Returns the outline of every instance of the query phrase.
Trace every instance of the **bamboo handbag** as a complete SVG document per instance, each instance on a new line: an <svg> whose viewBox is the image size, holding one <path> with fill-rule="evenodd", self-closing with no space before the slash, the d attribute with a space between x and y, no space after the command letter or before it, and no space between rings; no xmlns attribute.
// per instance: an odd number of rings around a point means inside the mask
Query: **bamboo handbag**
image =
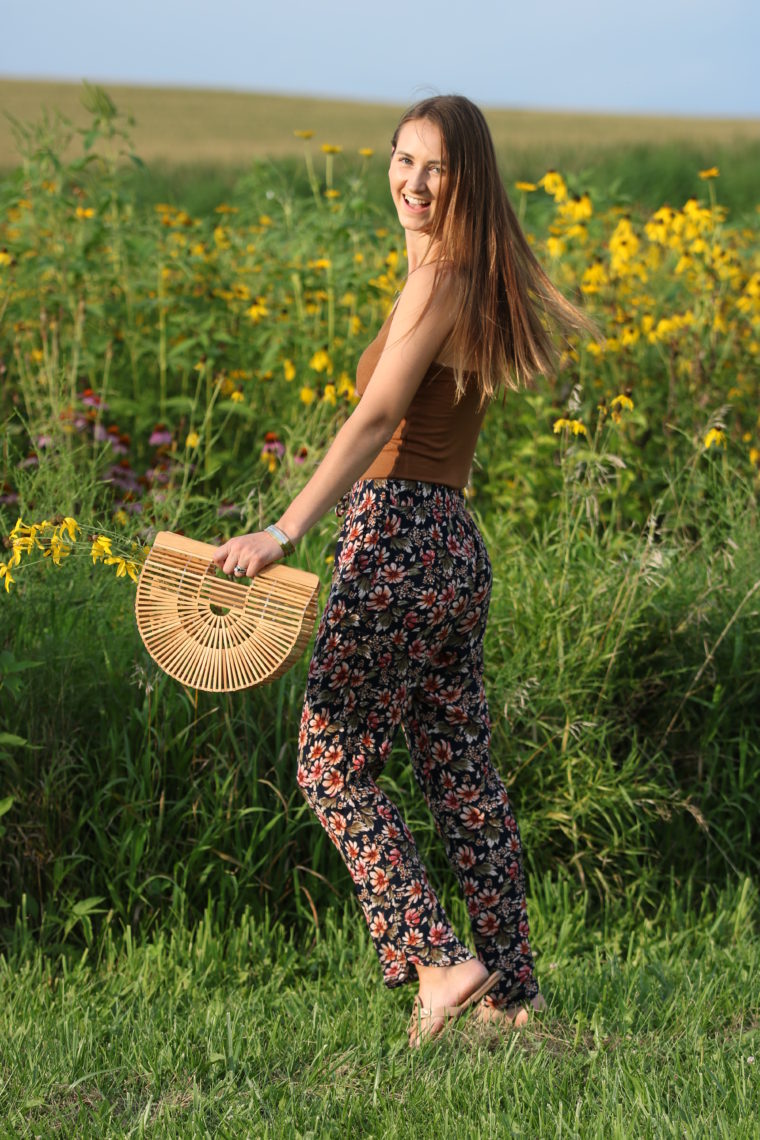
<svg viewBox="0 0 760 1140"><path fill-rule="evenodd" d="M138 629L147 650L163 671L187 686L212 692L235 691L277 679L293 664L305 649L316 623L319 579L315 574L275 563L265 568L246 585L218 575L213 558L216 547L168 531L158 532L139 577L135 607Z"/></svg>

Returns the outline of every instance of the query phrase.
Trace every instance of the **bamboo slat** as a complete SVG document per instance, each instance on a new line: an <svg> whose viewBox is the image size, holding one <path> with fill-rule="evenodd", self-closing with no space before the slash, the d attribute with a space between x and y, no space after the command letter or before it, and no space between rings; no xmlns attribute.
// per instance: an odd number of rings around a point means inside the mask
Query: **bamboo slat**
<svg viewBox="0 0 760 1140"><path fill-rule="evenodd" d="M268 566L246 584L221 576L212 558L216 547L165 530L158 533L140 574L135 606L138 629L149 654L165 672L187 686L212 692L235 691L272 681L283 674L303 653L316 623L319 580L316 575L277 563Z"/></svg>

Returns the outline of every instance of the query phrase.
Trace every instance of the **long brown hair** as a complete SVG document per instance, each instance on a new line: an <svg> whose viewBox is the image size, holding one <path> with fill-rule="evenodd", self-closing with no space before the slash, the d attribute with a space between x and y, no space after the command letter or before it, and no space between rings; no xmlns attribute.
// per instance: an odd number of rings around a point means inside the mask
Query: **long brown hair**
<svg viewBox="0 0 760 1140"><path fill-rule="evenodd" d="M483 114L476 105L461 95L430 97L412 106L402 117L391 141L394 151L402 125L411 121L427 120L439 127L443 144L442 158L448 175L434 214L430 243L438 246L438 266L454 265L459 296L455 323L447 342L455 363L457 401L465 393L466 381L464 366L478 374L482 402L505 388L517 388L537 376L555 373L560 356L555 334L566 337L572 332L596 332L595 325L558 290L535 259L501 181L491 134Z"/></svg>

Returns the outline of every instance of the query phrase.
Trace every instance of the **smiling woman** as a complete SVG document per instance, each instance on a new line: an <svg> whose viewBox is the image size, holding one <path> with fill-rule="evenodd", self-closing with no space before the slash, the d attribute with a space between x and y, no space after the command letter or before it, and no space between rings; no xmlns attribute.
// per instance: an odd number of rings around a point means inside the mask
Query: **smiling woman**
<svg viewBox="0 0 760 1140"><path fill-rule="evenodd" d="M317 633L300 725L297 782L349 868L388 987L420 980L409 1036L413 1047L480 1001L479 1017L515 1022L528 1016L522 1005L541 1006L530 945L519 832L504 785L490 760L490 722L483 682L483 644L492 580L490 558L463 495L485 411L493 395L551 369L557 354L548 325L566 332L591 325L556 289L533 257L499 179L491 137L480 110L462 96L429 99L407 111L392 139L389 187L406 240L409 274L393 310L357 366L359 401L307 485L268 531L234 537L214 557L225 573L253 575L286 552L338 499L342 519L329 598ZM439 902L403 818L376 781L401 726L412 764L468 903L477 956L458 938Z"/></svg>

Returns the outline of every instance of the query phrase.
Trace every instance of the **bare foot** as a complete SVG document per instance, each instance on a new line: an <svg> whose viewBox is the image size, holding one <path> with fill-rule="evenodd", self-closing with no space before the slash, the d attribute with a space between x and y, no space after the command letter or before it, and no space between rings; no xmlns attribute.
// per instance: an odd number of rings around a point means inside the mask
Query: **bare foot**
<svg viewBox="0 0 760 1140"><path fill-rule="evenodd" d="M447 1020L445 1010L458 1005L464 1000L486 980L489 974L487 967L475 957L464 962L448 967L427 967L418 965L419 987L408 1029L410 1047L417 1048L424 1038L435 1036L445 1027ZM421 1010L436 1010L436 1016L422 1016Z"/></svg>
<svg viewBox="0 0 760 1140"><path fill-rule="evenodd" d="M511 1029L524 1027L530 1021L530 1011L522 1004L511 1006L504 1009L499 1009L489 1003L487 998L478 1004L473 1015L479 1024L495 1024L500 1027ZM532 998L529 1003L535 1011L539 1012L547 1009L547 1003L542 994L539 993Z"/></svg>

